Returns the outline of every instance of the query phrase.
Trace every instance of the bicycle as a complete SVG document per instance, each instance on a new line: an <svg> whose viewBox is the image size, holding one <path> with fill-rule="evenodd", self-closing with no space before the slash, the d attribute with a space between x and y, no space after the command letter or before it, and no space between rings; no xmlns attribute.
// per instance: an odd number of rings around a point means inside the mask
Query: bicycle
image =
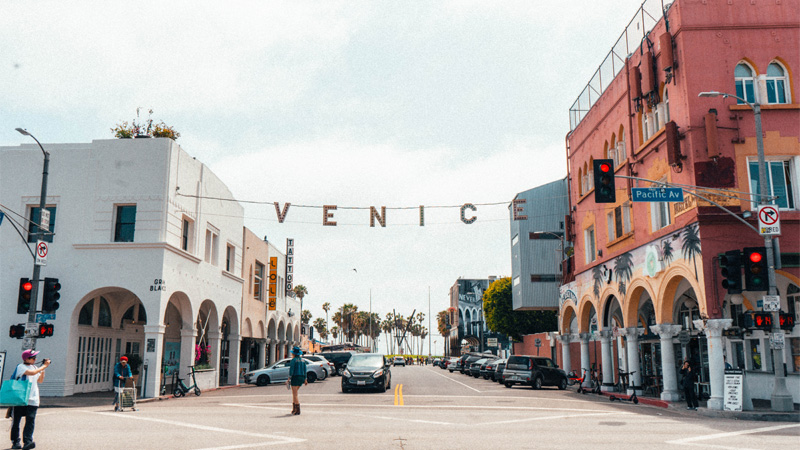
<svg viewBox="0 0 800 450"><path fill-rule="evenodd" d="M197 396L201 396L201 391L197 384L195 374L195 366L187 366L191 369L192 386L187 386L182 378L178 378L173 391L173 395L176 397L181 397L187 394L189 391L194 390L194 394Z"/></svg>
<svg viewBox="0 0 800 450"><path fill-rule="evenodd" d="M632 386L633 392L631 396L627 397L618 397L612 394L609 399L612 402L616 400L621 402L625 401L629 401L635 404L640 403L636 394L636 386ZM628 386L629 376L633 375L637 371L627 372L622 372L618 372L622 392L627 391Z"/></svg>

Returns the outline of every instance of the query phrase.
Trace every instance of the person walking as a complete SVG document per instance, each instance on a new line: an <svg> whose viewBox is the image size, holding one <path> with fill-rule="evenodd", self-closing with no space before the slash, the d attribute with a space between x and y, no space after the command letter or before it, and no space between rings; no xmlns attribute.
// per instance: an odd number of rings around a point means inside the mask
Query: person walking
<svg viewBox="0 0 800 450"><path fill-rule="evenodd" d="M681 375L683 376L682 383L684 389L684 393L687 403L687 409L696 411L699 405L695 390L696 375L687 359L680 370Z"/></svg>
<svg viewBox="0 0 800 450"><path fill-rule="evenodd" d="M300 386L308 384L307 377L307 363L301 358L302 352L299 347L295 346L292 350L293 357L289 366L289 378L286 385L290 385L292 391L293 407L291 415L300 415L300 405L298 393Z"/></svg>
<svg viewBox="0 0 800 450"><path fill-rule="evenodd" d="M128 366L128 358L125 356L121 356L118 363L115 364L114 371L114 389L115 393L114 400L114 411L118 412L122 410L120 406L121 397L125 383L126 378L132 378L132 372L130 366Z"/></svg>
<svg viewBox="0 0 800 450"><path fill-rule="evenodd" d="M38 384L43 382L45 377L45 370L50 364L50 359L44 359L43 364L39 367L35 366L36 357L40 352L30 349L22 352L22 358L23 362L16 367L14 374L14 378L20 378L24 376L31 385L27 406L15 406L13 409L13 417L10 438L12 442L12 449L22 449L26 450L35 448L33 437L36 415L39 405L39 393ZM25 417L25 424L22 436L22 446L20 443L20 425L22 417Z"/></svg>

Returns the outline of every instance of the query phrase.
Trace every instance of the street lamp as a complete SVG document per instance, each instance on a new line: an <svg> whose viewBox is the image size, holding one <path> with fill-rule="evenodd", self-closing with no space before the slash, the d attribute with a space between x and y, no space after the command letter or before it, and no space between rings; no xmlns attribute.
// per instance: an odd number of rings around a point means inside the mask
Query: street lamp
<svg viewBox="0 0 800 450"><path fill-rule="evenodd" d="M41 186L40 207L40 223L37 224L35 236L37 237L37 241L43 237L41 225L41 218L44 213L46 206L46 202L47 184L50 155L43 147L36 137L23 128L15 128L20 134L31 137L37 144L41 150L44 156L42 181ZM31 329L36 322L36 311L38 303L38 287L40 279L40 274L41 266L34 263L31 296L31 300L28 315L28 325L27 329ZM35 349L36 336L27 336L23 343L23 349Z"/></svg>
<svg viewBox="0 0 800 450"><path fill-rule="evenodd" d="M698 97L716 97L721 96L725 98L732 97L750 106L754 113L755 127L759 172L759 204L770 196L767 190L767 174L762 133L761 112L760 104L756 102L752 103L735 95L715 91L699 92ZM786 383L783 349L772 349L775 374L775 381L771 397L772 411L793 411L793 399L787 388ZM777 295L775 269L775 265L772 237L765 234L764 239L768 264L768 295ZM780 328L779 311L772 311L773 330L773 334L782 333Z"/></svg>

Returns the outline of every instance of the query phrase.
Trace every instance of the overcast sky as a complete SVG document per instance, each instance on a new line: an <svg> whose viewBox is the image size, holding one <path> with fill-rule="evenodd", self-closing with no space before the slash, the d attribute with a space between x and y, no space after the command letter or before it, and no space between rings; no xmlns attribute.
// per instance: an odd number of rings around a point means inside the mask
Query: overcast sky
<svg viewBox="0 0 800 450"><path fill-rule="evenodd" d="M273 205L245 204L245 226L284 249L286 237L295 238L295 280L309 289L304 304L315 317L325 317L320 305L327 300L336 308L349 301L368 311L371 290L373 312L409 314L415 309L428 314L429 288L431 315L448 307L448 290L459 277L511 276L508 204L479 206L474 224L462 224L458 207L435 209L429 206L508 202L519 192L566 176L565 144L571 106L637 10L641 0L481 1L350 1L116 2L3 0L0 11L0 145L31 143L13 129L25 127L44 143L72 143L111 138L114 124L134 119L137 106L154 110L153 118L173 126L182 134L177 143L216 173L240 200L338 206L333 219L339 226L323 227L321 209L291 207L284 223L279 223ZM425 227L419 227L419 210L387 210L386 227L369 228L369 210L342 210L346 207L415 207L426 204ZM442 353L443 339L434 332L435 352ZM545 213L528 204L527 215Z"/></svg>

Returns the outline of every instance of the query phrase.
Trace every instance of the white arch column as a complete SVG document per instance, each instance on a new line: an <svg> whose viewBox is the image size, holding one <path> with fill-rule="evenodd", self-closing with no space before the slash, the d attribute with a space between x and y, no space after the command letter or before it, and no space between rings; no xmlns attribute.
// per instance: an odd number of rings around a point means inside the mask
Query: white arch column
<svg viewBox="0 0 800 450"><path fill-rule="evenodd" d="M178 370L179 377L187 380L188 375L190 372L189 366L195 365L195 343L197 335L197 330L193 327L188 329L184 328L181 329L181 344L180 365Z"/></svg>
<svg viewBox="0 0 800 450"><path fill-rule="evenodd" d="M277 360L277 343L276 339L272 338L271 338L267 340L269 348L269 364L274 364Z"/></svg>
<svg viewBox="0 0 800 450"><path fill-rule="evenodd" d="M144 325L145 344L144 363L147 367L147 372L144 381L145 384L142 396L148 398L156 397L159 393L159 388L161 384L164 334L166 329L165 325ZM154 347L147 346L152 339L155 343ZM152 348L153 351L148 351Z"/></svg>
<svg viewBox="0 0 800 450"><path fill-rule="evenodd" d="M285 357L285 346L286 342L285 340L282 340L278 341L278 360L284 359Z"/></svg>
<svg viewBox="0 0 800 450"><path fill-rule="evenodd" d="M661 361L663 388L661 395L661 399L666 401L675 402L680 400L680 393L678 389L674 349L672 340L682 329L682 325L664 324L658 324L649 328L660 336L661 354Z"/></svg>
<svg viewBox="0 0 800 450"><path fill-rule="evenodd" d="M258 342L258 347L259 351L258 353L257 368L260 369L265 367L267 363L267 349L268 339L259 339Z"/></svg>
<svg viewBox="0 0 800 450"><path fill-rule="evenodd" d="M228 334L229 347L228 368L228 374L227 385L239 385L240 360L241 344L242 339L241 335L235 334Z"/></svg>
<svg viewBox="0 0 800 450"><path fill-rule="evenodd" d="M702 320L697 320L693 321L695 328L702 330L706 334L709 359L709 373L710 397L707 403L707 409L722 410L724 403L724 360L722 338L722 330L729 328L732 324L732 319L710 319L705 322Z"/></svg>
<svg viewBox="0 0 800 450"><path fill-rule="evenodd" d="M626 328L620 329L620 333L626 337L628 369L628 373L635 372L633 375L629 375L629 386L627 393L630 396L634 391L630 386L636 386L636 395L641 395L642 379L639 359L638 344L639 336L644 335L645 328Z"/></svg>
<svg viewBox="0 0 800 450"><path fill-rule="evenodd" d="M221 346L221 340L222 334L218 331L211 331L207 333L209 341L211 356L209 364L213 364L213 366L217 374L214 376L213 387L219 387L219 373L221 369L219 366L219 358Z"/></svg>
<svg viewBox="0 0 800 450"><path fill-rule="evenodd" d="M591 388L591 368L589 350L590 333L580 333L579 338L580 338L581 360L581 374L578 376L584 376L582 386L586 388Z"/></svg>
<svg viewBox="0 0 800 450"><path fill-rule="evenodd" d="M562 367L568 374L572 370L571 363L570 344L571 340L570 338L570 334L563 334L558 336L558 340L559 340L561 344L562 360Z"/></svg>
<svg viewBox="0 0 800 450"><path fill-rule="evenodd" d="M611 344L612 334L611 330L604 330L599 332L601 344L602 377L602 383L601 390L605 392L612 390L614 385L613 366L613 358Z"/></svg>

